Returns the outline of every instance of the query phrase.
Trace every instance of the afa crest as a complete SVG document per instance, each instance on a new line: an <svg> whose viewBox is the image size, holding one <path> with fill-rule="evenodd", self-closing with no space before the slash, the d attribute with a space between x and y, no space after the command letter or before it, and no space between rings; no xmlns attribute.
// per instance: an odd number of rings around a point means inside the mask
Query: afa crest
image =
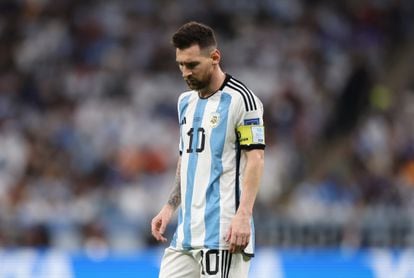
<svg viewBox="0 0 414 278"><path fill-rule="evenodd" d="M212 128L217 127L220 121L220 114L216 112L212 113L211 112L209 123L210 121L210 125Z"/></svg>

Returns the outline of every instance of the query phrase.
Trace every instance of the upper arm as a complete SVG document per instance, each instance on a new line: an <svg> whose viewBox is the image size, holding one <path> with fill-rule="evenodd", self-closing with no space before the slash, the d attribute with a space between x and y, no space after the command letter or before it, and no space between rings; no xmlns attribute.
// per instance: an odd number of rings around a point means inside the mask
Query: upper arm
<svg viewBox="0 0 414 278"><path fill-rule="evenodd" d="M264 150L262 149L254 149L250 150L247 150L244 152L246 156L248 162L249 161L259 161L264 160Z"/></svg>
<svg viewBox="0 0 414 278"><path fill-rule="evenodd" d="M252 150L256 149L263 150L265 147L265 131L263 117L263 106L259 99L255 95L254 97L256 104L255 109L246 109L246 106L242 105L239 105L238 117L236 129L238 138L238 142L241 149L248 150Z"/></svg>

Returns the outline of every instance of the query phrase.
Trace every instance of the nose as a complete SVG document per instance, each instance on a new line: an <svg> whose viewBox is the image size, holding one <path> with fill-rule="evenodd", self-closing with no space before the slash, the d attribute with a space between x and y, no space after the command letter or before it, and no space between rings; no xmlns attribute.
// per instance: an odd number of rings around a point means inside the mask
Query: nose
<svg viewBox="0 0 414 278"><path fill-rule="evenodd" d="M183 78L187 78L188 77L192 74L191 69L190 71L187 67L183 66L182 70L182 74Z"/></svg>

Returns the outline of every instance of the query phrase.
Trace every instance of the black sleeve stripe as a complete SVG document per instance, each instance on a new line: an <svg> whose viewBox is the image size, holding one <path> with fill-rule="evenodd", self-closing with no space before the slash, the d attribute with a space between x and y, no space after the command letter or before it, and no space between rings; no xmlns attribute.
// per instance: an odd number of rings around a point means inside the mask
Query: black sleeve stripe
<svg viewBox="0 0 414 278"><path fill-rule="evenodd" d="M242 95L244 102L246 111L250 111L249 107L248 106L247 99L246 95L242 92L236 87L228 83L228 84L225 85L232 89L238 92Z"/></svg>
<svg viewBox="0 0 414 278"><path fill-rule="evenodd" d="M236 150L236 166L235 189L235 212L236 214L238 207L239 209L240 197L240 166L241 154L241 150L239 142L237 140L236 145L237 145Z"/></svg>
<svg viewBox="0 0 414 278"><path fill-rule="evenodd" d="M237 88L238 91L244 95L245 95L248 100L250 109L251 111L253 108L252 101L248 91L240 85L235 82L234 83L234 79L231 79L228 84L228 85L232 85L232 86Z"/></svg>
<svg viewBox="0 0 414 278"><path fill-rule="evenodd" d="M263 144L252 144L250 145L241 145L240 148L244 150L262 149L263 150L265 149L265 145Z"/></svg>
<svg viewBox="0 0 414 278"><path fill-rule="evenodd" d="M257 106L256 103L255 98L251 90L249 88L248 90L250 93L252 97L254 106L254 110L257 110Z"/></svg>
<svg viewBox="0 0 414 278"><path fill-rule="evenodd" d="M254 110L257 110L257 107L253 93L241 82L236 79L232 78L231 80L230 78L230 82L237 86L241 89L248 95L249 99L250 102L250 99L252 104L253 102L253 106L250 107L254 107Z"/></svg>

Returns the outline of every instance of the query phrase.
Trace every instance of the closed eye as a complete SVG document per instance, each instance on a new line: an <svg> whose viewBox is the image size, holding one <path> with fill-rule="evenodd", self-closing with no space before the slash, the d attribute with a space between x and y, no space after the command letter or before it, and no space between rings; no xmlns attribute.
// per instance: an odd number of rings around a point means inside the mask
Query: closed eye
<svg viewBox="0 0 414 278"><path fill-rule="evenodd" d="M192 69L193 69L199 65L199 62L189 62L187 63L183 62L179 62L178 64L180 68L182 67L186 67L186 68L191 70Z"/></svg>

